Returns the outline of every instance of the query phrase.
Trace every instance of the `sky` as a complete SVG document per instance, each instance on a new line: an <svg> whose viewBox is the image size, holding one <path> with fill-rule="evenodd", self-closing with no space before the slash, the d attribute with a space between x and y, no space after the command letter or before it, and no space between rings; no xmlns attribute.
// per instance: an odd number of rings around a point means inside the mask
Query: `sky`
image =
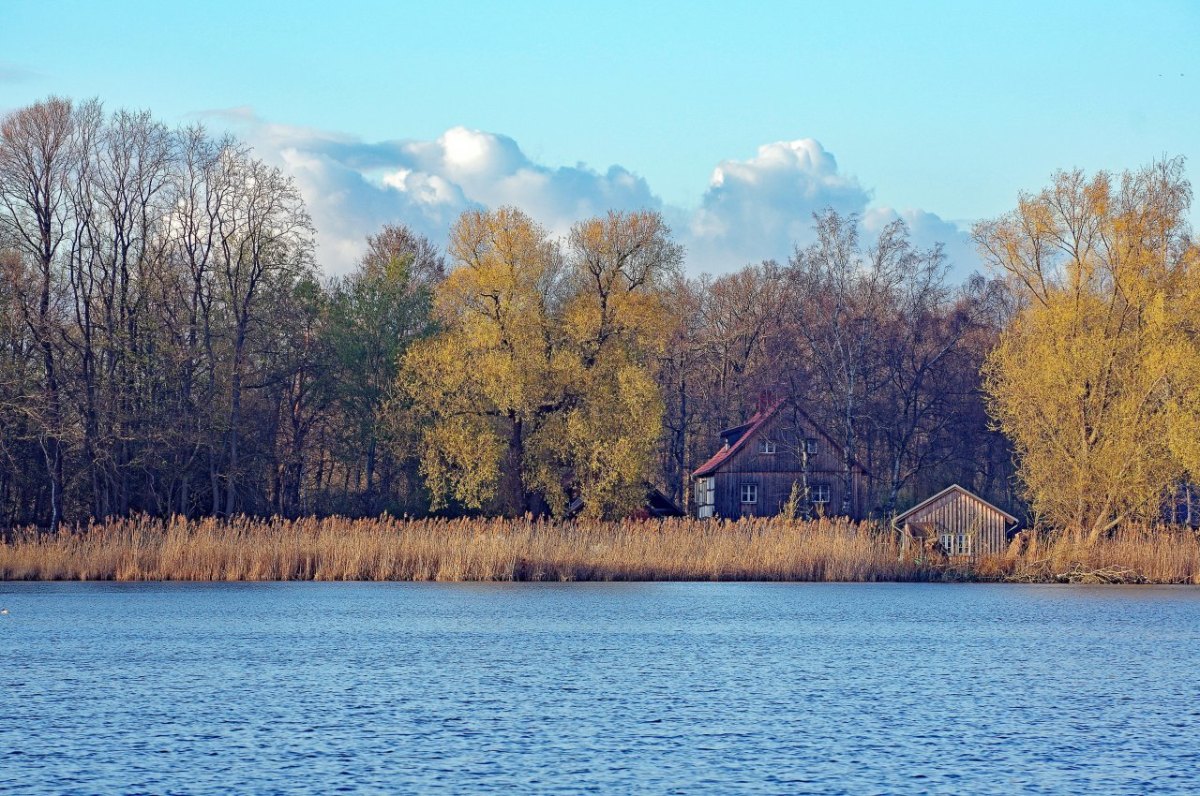
<svg viewBox="0 0 1200 796"><path fill-rule="evenodd" d="M719 273L765 258L786 258L794 245L811 241L811 213L826 207L860 214L865 235L903 217L921 246L943 241L959 275L979 267L968 228L1014 207L1020 191L1042 188L1058 168L1125 170L1165 156L1184 155L1195 180L1200 153L1200 2L757 2L736 3L679 2L268 2L213 0L197 3L0 0L0 113L54 94L150 111L170 125L197 122L237 133L296 178L317 224L320 261L330 274L351 268L366 235L387 222L403 222L441 242L454 216L469 207L517 204L558 235L576 219L613 209L653 208L662 211L687 249L689 270Z"/></svg>

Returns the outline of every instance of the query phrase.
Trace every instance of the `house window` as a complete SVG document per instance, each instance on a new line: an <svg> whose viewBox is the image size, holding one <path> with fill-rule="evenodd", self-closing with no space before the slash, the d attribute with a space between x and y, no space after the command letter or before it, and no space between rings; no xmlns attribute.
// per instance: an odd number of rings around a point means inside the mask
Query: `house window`
<svg viewBox="0 0 1200 796"><path fill-rule="evenodd" d="M816 438L806 438L804 442L805 448L805 453L810 456L815 455L818 451L818 442Z"/></svg>
<svg viewBox="0 0 1200 796"><path fill-rule="evenodd" d="M941 534L940 540L947 555L954 556L968 556L974 554L973 535L966 533Z"/></svg>
<svg viewBox="0 0 1200 796"><path fill-rule="evenodd" d="M811 502L814 504L828 504L830 501L830 484L813 484L810 486L811 494Z"/></svg>
<svg viewBox="0 0 1200 796"><path fill-rule="evenodd" d="M758 485L753 483L746 483L741 485L740 490L741 504L756 504L758 500Z"/></svg>
<svg viewBox="0 0 1200 796"><path fill-rule="evenodd" d="M759 444L759 453L769 455L776 454L777 450L777 442L769 439L762 439Z"/></svg>
<svg viewBox="0 0 1200 796"><path fill-rule="evenodd" d="M695 495L697 510L697 517L702 518L709 518L714 516L715 506L715 477L698 478L695 483Z"/></svg>

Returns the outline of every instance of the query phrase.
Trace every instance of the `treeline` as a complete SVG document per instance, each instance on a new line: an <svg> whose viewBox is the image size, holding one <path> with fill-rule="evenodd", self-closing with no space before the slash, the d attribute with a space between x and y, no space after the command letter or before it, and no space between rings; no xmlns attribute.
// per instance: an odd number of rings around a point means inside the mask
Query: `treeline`
<svg viewBox="0 0 1200 796"><path fill-rule="evenodd" d="M313 231L298 191L289 179L231 138L215 138L198 126L172 130L145 113L105 113L98 104L51 99L9 114L0 132L0 523L55 523L135 513L213 515L416 509L423 503L411 466L382 450L376 418L397 352L407 340L427 331L429 286L442 277L442 257L427 243L394 229L375 237L358 274L323 283L313 261Z"/></svg>
<svg viewBox="0 0 1200 796"><path fill-rule="evenodd" d="M313 229L293 182L233 138L212 136L201 127L170 128L145 113L105 113L99 104L52 99L10 113L0 126L0 525L53 524L140 514L188 516L471 513L618 516L638 505L651 483L686 506L689 472L714 452L720 429L743 422L765 393L793 396L871 476L869 508L881 517L955 481L1012 507L1025 495L1045 509L1026 464L1045 445L1075 444L1018 432L1024 378L1009 361L1029 368L1054 363L1055 351L1018 347L1029 316L1050 290L1122 292L1125 283L1094 269L1092 250L1077 252L1089 276L1074 281L1053 216L1024 197L1018 215L979 226L976 237L1004 276L954 284L942 249L915 247L901 221L864 241L856 218L827 211L814 218L814 241L782 263L764 261L716 278L685 275L682 250L658 213L643 211L582 219L558 240L515 207L465 213L443 248L397 223L370 237L358 268L344 277L324 279L314 258ZM1175 166L1173 206L1146 221L1160 232L1141 255L1196 259L1183 220L1190 193ZM1167 372L1187 371L1195 330L1176 324ZM1163 440L1185 437L1186 399L1163 399ZM1140 490L1160 495L1186 476L1183 452ZM1093 511L1110 519L1148 509L1101 499ZM1012 438L1022 459L1024 481L1014 479ZM1065 208L1058 222L1073 230L1080 213ZM1153 201L1128 189L1130 209ZM1077 429L1062 412L1051 423ZM1151 290L1139 306L1156 307Z"/></svg>

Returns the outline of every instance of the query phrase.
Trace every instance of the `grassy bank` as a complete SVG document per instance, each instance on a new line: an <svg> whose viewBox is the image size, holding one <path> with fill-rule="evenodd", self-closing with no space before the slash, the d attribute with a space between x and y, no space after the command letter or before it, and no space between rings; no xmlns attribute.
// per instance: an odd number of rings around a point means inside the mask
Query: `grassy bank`
<svg viewBox="0 0 1200 796"><path fill-rule="evenodd" d="M1043 582L1200 583L1200 540L1190 531L1131 527L1089 549L1048 536L1031 536L1021 551L973 562L923 560L902 553L894 534L877 526L839 521L794 522L766 518L730 523L687 520L613 523L557 523L514 520L443 520L347 519L159 521L141 518L46 534L17 530L0 548L0 579L80 580L435 580L444 581L699 580L890 581L981 580Z"/></svg>

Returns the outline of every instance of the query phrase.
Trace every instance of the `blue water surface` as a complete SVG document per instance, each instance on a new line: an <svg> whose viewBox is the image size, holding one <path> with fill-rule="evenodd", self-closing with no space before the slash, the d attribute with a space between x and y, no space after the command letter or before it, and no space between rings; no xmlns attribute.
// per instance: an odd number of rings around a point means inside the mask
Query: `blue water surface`
<svg viewBox="0 0 1200 796"><path fill-rule="evenodd" d="M0 791L26 794L157 793L1200 793L1200 589L870 584L190 584L2 583L0 625Z"/></svg>

